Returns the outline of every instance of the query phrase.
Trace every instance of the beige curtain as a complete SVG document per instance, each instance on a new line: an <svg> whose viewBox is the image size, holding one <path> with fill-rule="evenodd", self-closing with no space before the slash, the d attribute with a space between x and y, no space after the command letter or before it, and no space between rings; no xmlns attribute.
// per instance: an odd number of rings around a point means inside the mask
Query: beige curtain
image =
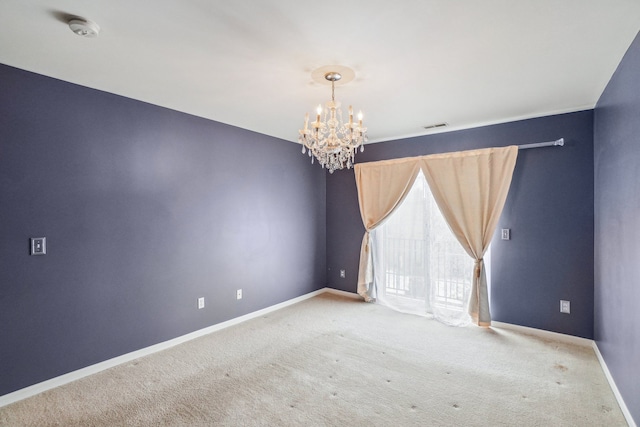
<svg viewBox="0 0 640 427"><path fill-rule="evenodd" d="M490 326L491 319L489 309L487 285L483 257L489 245L506 200L518 152L517 145L503 148L493 148L429 156L423 158L422 169L437 204L454 234L465 250L475 261L469 312L474 322L481 326Z"/></svg>
<svg viewBox="0 0 640 427"><path fill-rule="evenodd" d="M517 146L503 147L440 154L378 162L355 164L356 178L361 214L366 230L361 249L358 283L358 293L369 302L373 280L371 252L369 245L369 232L379 225L401 202L411 187L419 170L423 172L441 212L458 240L475 262L472 291L469 311L475 323L481 326L490 326L490 317L487 287L483 256L490 242L505 202L510 185L518 150Z"/></svg>
<svg viewBox="0 0 640 427"><path fill-rule="evenodd" d="M367 301L371 301L370 288L373 282L372 259L372 254L370 246L369 232L382 223L400 204L412 186L420 169L419 163L411 158L359 164L354 166L361 215L366 231L362 240L357 292Z"/></svg>

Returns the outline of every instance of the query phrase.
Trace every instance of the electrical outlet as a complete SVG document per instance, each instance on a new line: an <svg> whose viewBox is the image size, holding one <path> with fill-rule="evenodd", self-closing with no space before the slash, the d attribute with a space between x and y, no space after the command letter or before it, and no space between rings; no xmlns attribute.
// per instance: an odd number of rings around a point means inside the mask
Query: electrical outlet
<svg viewBox="0 0 640 427"><path fill-rule="evenodd" d="M570 314L570 301L564 300L560 300L560 312L563 313Z"/></svg>
<svg viewBox="0 0 640 427"><path fill-rule="evenodd" d="M346 271L343 269L341 269L340 272L340 278L345 278L346 276Z"/></svg>
<svg viewBox="0 0 640 427"><path fill-rule="evenodd" d="M201 309L205 307L205 298L203 297L201 297L197 299L198 305L198 309Z"/></svg>
<svg viewBox="0 0 640 427"><path fill-rule="evenodd" d="M237 300L243 299L242 298L242 289L238 289L236 295Z"/></svg>

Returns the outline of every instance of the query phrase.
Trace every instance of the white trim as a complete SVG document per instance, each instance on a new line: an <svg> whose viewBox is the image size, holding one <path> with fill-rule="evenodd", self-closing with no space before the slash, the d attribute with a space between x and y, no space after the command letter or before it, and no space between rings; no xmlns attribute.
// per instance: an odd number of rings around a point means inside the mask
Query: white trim
<svg viewBox="0 0 640 427"><path fill-rule="evenodd" d="M629 411L601 354L594 340L548 331L506 323L492 321L492 327L512 330L544 338L592 348L604 373L610 387L625 418L630 427L638 427L633 419Z"/></svg>
<svg viewBox="0 0 640 427"><path fill-rule="evenodd" d="M610 386L614 394L622 412L626 420L630 427L638 427L634 420L619 391L611 374L601 353L600 352L596 342L593 340L592 347L597 357L601 367Z"/></svg>
<svg viewBox="0 0 640 427"><path fill-rule="evenodd" d="M339 290L331 288L324 288L325 292L353 299L364 301L364 300L361 296L356 293Z"/></svg>
<svg viewBox="0 0 640 427"><path fill-rule="evenodd" d="M595 104L589 103L581 106L559 109L546 112L542 112L527 114L494 120L469 123L461 125L450 125L443 127L428 129L423 129L422 131L393 136L382 137L378 138L370 138L365 145L391 141L397 141L430 135L484 127L489 126L514 122L557 115L586 111L591 110L595 108Z"/></svg>
<svg viewBox="0 0 640 427"><path fill-rule="evenodd" d="M0 408L10 404L94 374L116 366L172 347L202 336L224 329L278 310L324 293L329 293L359 300L363 299L358 294L326 287L301 296L224 322L160 343L104 361L36 384L5 395L0 396ZM512 330L544 338L565 342L582 346L592 346L611 388L630 427L637 427L602 357L596 344L593 340L527 327L500 322L492 321L492 327Z"/></svg>
<svg viewBox="0 0 640 427"><path fill-rule="evenodd" d="M528 327L495 321L491 321L491 325L496 328L513 330L527 334L536 336L547 339L554 340L585 347L592 347L593 340L560 333L554 332Z"/></svg>
<svg viewBox="0 0 640 427"><path fill-rule="evenodd" d="M327 292L336 293L341 291L322 289L292 299L212 326L163 342L104 361L33 385L2 396L0 396L0 408L10 404L94 374L116 366L172 347L205 335L233 326L251 319L256 318L321 294Z"/></svg>

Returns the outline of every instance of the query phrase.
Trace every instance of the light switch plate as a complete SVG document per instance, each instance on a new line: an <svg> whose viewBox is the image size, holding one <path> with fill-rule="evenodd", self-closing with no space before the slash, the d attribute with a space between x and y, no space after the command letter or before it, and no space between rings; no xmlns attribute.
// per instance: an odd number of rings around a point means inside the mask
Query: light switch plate
<svg viewBox="0 0 640 427"><path fill-rule="evenodd" d="M30 255L45 255L46 253L46 238L44 237L38 237L34 238L31 238L30 241L31 245L30 246Z"/></svg>
<svg viewBox="0 0 640 427"><path fill-rule="evenodd" d="M501 229L501 239L504 240L510 240L510 229L506 228L502 228L504 229Z"/></svg>

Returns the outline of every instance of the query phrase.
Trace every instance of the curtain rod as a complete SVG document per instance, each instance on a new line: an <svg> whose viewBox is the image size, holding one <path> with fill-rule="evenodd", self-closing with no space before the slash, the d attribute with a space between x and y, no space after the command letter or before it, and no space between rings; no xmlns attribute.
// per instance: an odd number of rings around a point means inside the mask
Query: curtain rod
<svg viewBox="0 0 640 427"><path fill-rule="evenodd" d="M519 150L526 149L543 147L552 146L563 146L564 144L564 138L557 139L559 140L545 142L528 144L520 145L518 147Z"/></svg>

